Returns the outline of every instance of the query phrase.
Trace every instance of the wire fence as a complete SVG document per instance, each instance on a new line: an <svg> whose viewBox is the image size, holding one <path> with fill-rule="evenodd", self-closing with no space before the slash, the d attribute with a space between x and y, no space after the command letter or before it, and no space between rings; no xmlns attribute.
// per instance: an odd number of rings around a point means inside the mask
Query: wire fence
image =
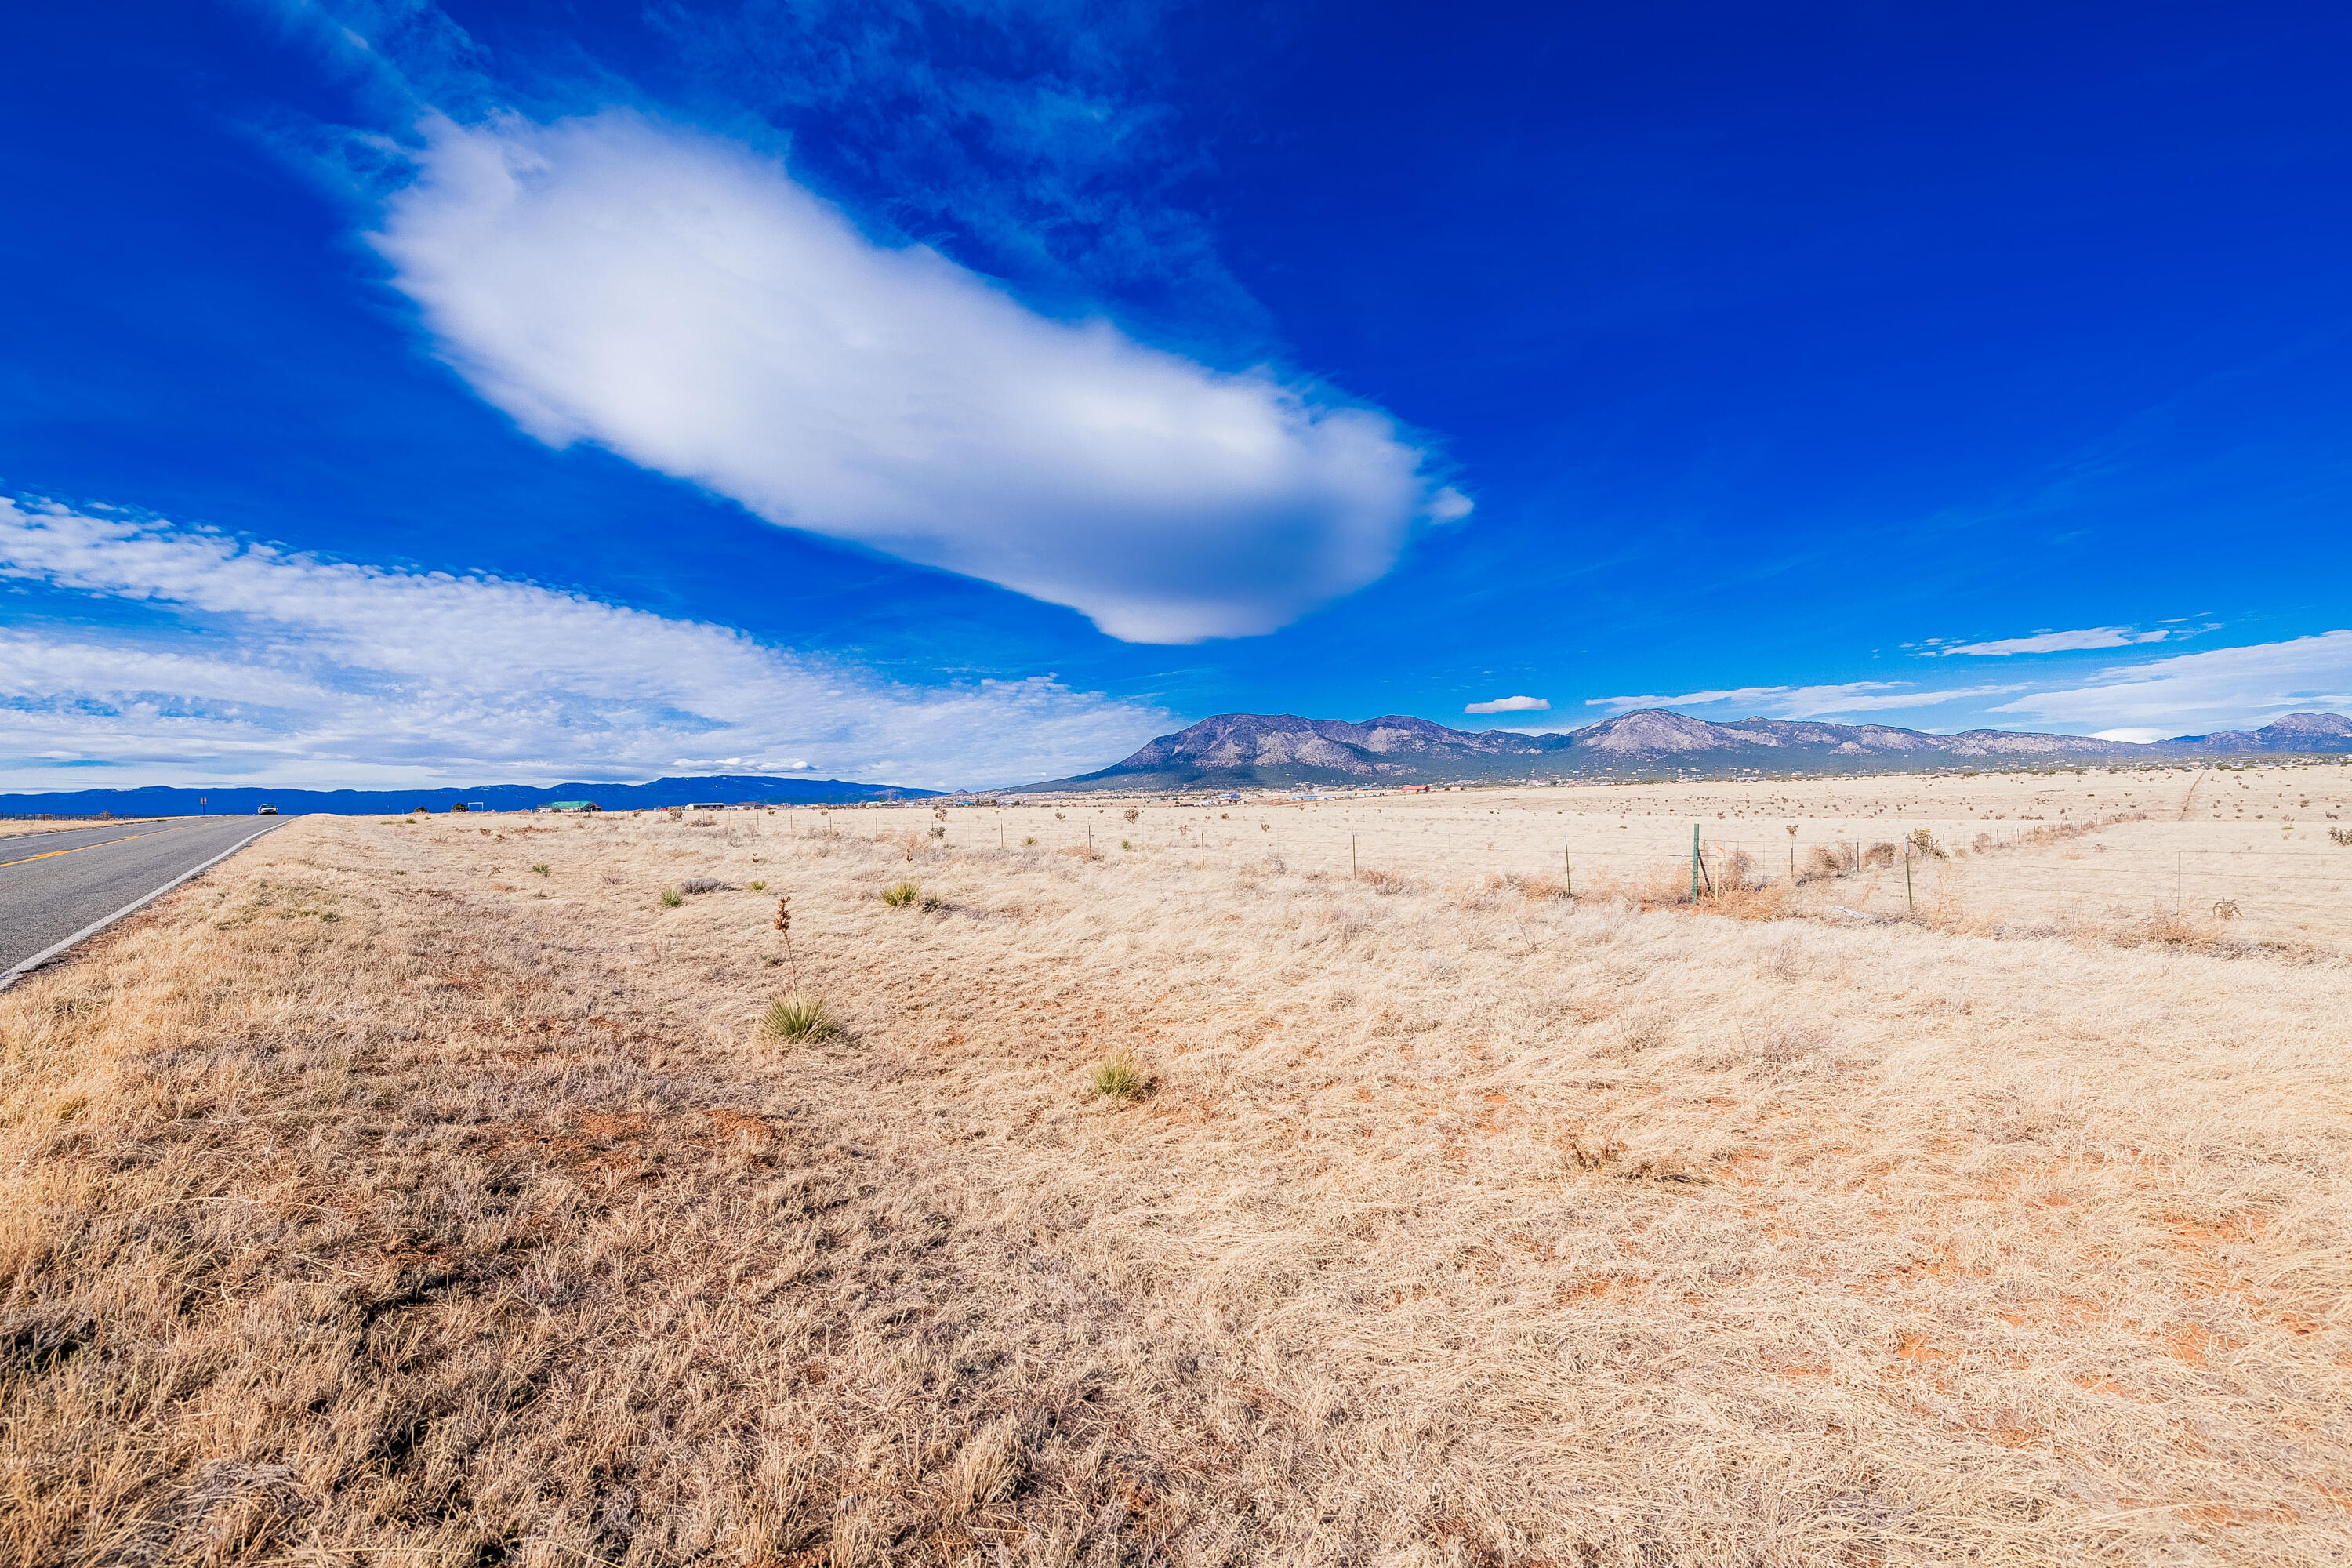
<svg viewBox="0 0 2352 1568"><path fill-rule="evenodd" d="M1783 823L1471 809L1389 809L1347 803L1308 806L887 807L824 813L833 828L894 841L913 837L952 847L1079 853L1137 868L1185 865L1325 876L1381 875L1434 885L1499 879L1577 898L1637 896L1653 902L1696 891L1699 902L1736 894L1773 894L1793 912L2037 922L2144 921L2155 916L2226 921L2247 935L2352 945L2352 828L2313 821L2224 824L2150 819L1983 821L1835 819Z"/></svg>

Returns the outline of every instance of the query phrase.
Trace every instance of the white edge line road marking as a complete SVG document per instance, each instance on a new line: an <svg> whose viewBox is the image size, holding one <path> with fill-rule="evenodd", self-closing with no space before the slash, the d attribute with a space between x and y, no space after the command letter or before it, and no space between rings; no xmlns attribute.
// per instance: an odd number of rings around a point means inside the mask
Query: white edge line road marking
<svg viewBox="0 0 2352 1568"><path fill-rule="evenodd" d="M5 992L26 974L69 950L78 943L133 913L236 853L280 825L274 825L251 836L115 911L0 974L0 992Z"/></svg>

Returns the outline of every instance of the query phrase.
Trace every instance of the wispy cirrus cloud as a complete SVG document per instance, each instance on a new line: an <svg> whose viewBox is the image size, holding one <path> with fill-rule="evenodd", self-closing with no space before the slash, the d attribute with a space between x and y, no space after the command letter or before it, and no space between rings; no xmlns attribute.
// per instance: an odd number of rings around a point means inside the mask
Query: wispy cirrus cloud
<svg viewBox="0 0 2352 1568"><path fill-rule="evenodd" d="M1929 638L1914 648L1915 653L1930 657L2005 657L2066 651L2105 649L2151 644L2192 635L2190 630L2180 628L2137 629L2126 627L2106 626L2062 631L2045 629L2025 637L1994 640L1962 642Z"/></svg>
<svg viewBox="0 0 2352 1568"><path fill-rule="evenodd" d="M1049 677L926 689L892 682L845 662L768 647L740 632L498 577L396 571L328 560L153 520L0 499L0 575L68 612L42 620L20 612L0 634L0 778L32 788L88 784L89 764L122 784L264 776L278 783L342 784L648 777L664 772L805 773L915 784L1012 783L1097 767L1169 726L1160 710L1068 689Z"/></svg>
<svg viewBox="0 0 2352 1568"><path fill-rule="evenodd" d="M2015 686L1984 686L1940 690L1924 690L1897 682L1852 682L1812 686L1762 686L1669 694L1647 694L1587 699L1587 705L1615 713L1647 708L1737 706L1758 716L1789 719L1819 718L1926 707L2014 691Z"/></svg>
<svg viewBox="0 0 2352 1568"><path fill-rule="evenodd" d="M1463 710L1465 714L1480 715L1508 712L1549 710L1551 705L1548 700L1521 695L1467 704Z"/></svg>
<svg viewBox="0 0 2352 1568"><path fill-rule="evenodd" d="M2097 724L2116 729L2153 728L2170 735L2260 724L2284 712L2316 710L2352 711L2352 629L2339 629L2276 642L2203 651L2105 668L2091 679L2059 689L2025 693L1990 710L2047 721Z"/></svg>

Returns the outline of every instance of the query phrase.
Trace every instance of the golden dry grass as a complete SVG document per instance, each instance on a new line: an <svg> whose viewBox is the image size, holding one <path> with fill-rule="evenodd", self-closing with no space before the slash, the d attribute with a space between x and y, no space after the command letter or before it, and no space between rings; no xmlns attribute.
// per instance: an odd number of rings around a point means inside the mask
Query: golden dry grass
<svg viewBox="0 0 2352 1568"><path fill-rule="evenodd" d="M1202 858L1235 868L1272 852L1293 872L1370 868L1440 883L1492 874L1568 880L1580 894L1615 893L1658 904L1688 898L1694 827L1710 872L1742 856L1767 897L1734 900L1746 913L1916 918L1994 936L2062 934L2100 942L2144 940L2151 923L2191 922L2214 944L2352 953L2352 849L2330 834L2352 835L2352 764L2278 762L2215 769L2155 768L1649 785L1598 785L1202 806L1087 798L1053 806L950 814L950 843L985 846L1033 833L1045 848L1078 844L1089 823L1098 845L1131 808L1139 820L1119 826L1147 857ZM835 812L835 820L889 834L898 813ZM1846 873L1822 879L1817 868L1833 859ZM1917 836L1907 876L1901 846Z"/></svg>
<svg viewBox="0 0 2352 1568"><path fill-rule="evenodd" d="M1856 1563L2343 1563L2352 1547L2352 1363L2346 1152L2352 969L2338 959L1717 914L1559 895L1529 868L1350 876L1175 849L967 847L840 816L731 815L715 821L299 821L0 1001L7 1198L0 1218L0 1535L13 1562ZM839 1022L823 1042L781 1047L761 1025L786 974L772 915L789 892L801 980ZM1136 1101L1094 1093L1092 1068L1124 1053L1150 1085ZM696 876L735 885L664 910L656 893ZM897 881L916 880L939 908L886 906ZM1052 816L1019 809L1013 843Z"/></svg>

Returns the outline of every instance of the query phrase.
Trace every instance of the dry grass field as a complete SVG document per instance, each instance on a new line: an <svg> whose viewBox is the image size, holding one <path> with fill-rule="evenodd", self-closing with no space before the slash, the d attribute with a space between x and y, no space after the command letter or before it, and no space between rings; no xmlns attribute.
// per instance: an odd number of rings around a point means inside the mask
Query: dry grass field
<svg viewBox="0 0 2352 1568"><path fill-rule="evenodd" d="M594 818L301 819L0 999L0 1545L14 1563L442 1563L2316 1564L2352 1562L2352 976L2338 923L2289 873L2352 880L2352 850L2307 829L2347 809L2346 769L2249 773L2246 824L2190 805L2127 777L1567 790L1205 809L1160 804ZM1913 868L1955 888L1913 917L1885 864L1786 884L1787 852L1932 827L1958 837ZM2166 901L2159 827L2237 852L2235 921ZM796 970L835 1026L793 1043L761 1026ZM2036 903L2137 856L2148 889L2058 910ZM1721 889L1678 903L1695 821ZM1132 1063L1134 1094L1098 1093L1098 1068Z"/></svg>

